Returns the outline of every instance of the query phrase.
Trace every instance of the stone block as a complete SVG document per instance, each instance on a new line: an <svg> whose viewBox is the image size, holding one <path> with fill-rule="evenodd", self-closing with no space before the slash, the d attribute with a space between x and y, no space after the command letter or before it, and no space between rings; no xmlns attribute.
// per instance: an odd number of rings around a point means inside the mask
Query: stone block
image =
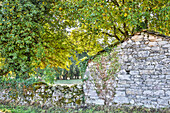
<svg viewBox="0 0 170 113"><path fill-rule="evenodd" d="M159 56L153 56L154 61L155 60L159 60L160 59Z"/></svg>
<svg viewBox="0 0 170 113"><path fill-rule="evenodd" d="M122 43L123 48L126 49L124 47L129 44L128 43L127 41L126 41Z"/></svg>
<svg viewBox="0 0 170 113"><path fill-rule="evenodd" d="M127 84L126 80L123 81L123 80L117 82L122 85Z"/></svg>
<svg viewBox="0 0 170 113"><path fill-rule="evenodd" d="M139 106L143 106L145 104L141 103L137 102L139 103L135 103L135 105Z"/></svg>
<svg viewBox="0 0 170 113"><path fill-rule="evenodd" d="M133 100L134 99L130 100L130 104L134 104L136 102Z"/></svg>
<svg viewBox="0 0 170 113"><path fill-rule="evenodd" d="M143 40L143 36L141 35L136 35L132 37L131 40L136 42L137 41L142 41Z"/></svg>
<svg viewBox="0 0 170 113"><path fill-rule="evenodd" d="M130 77L132 75L118 75L118 78L121 80L131 80Z"/></svg>
<svg viewBox="0 0 170 113"><path fill-rule="evenodd" d="M160 79L165 78L165 75L159 75L159 77Z"/></svg>
<svg viewBox="0 0 170 113"><path fill-rule="evenodd" d="M144 45L145 43L146 45L149 44L149 41L145 41Z"/></svg>
<svg viewBox="0 0 170 113"><path fill-rule="evenodd" d="M157 36L157 42L162 41L162 37L161 36Z"/></svg>
<svg viewBox="0 0 170 113"><path fill-rule="evenodd" d="M145 107L150 108L155 108L155 106L150 104L144 104Z"/></svg>
<svg viewBox="0 0 170 113"><path fill-rule="evenodd" d="M164 67L164 65L157 65L156 64L155 69L160 70L162 70Z"/></svg>
<svg viewBox="0 0 170 113"><path fill-rule="evenodd" d="M168 100L166 99L158 99L158 104L165 105L165 106L168 105Z"/></svg>
<svg viewBox="0 0 170 113"><path fill-rule="evenodd" d="M98 99L92 102L93 103L99 105L104 105L104 100L100 99Z"/></svg>
<svg viewBox="0 0 170 113"><path fill-rule="evenodd" d="M141 47L141 43L138 41L134 43L137 45L140 45Z"/></svg>
<svg viewBox="0 0 170 113"><path fill-rule="evenodd" d="M145 75L147 75L154 74L154 70L140 70L140 74Z"/></svg>
<svg viewBox="0 0 170 113"><path fill-rule="evenodd" d="M143 50L150 50L152 48L150 47L144 47Z"/></svg>
<svg viewBox="0 0 170 113"><path fill-rule="evenodd" d="M153 95L153 92L150 90L146 90L142 93L145 95Z"/></svg>
<svg viewBox="0 0 170 113"><path fill-rule="evenodd" d="M148 70L153 69L154 69L154 65L148 65L147 64L146 69L150 69Z"/></svg>
<svg viewBox="0 0 170 113"><path fill-rule="evenodd" d="M155 91L154 94L154 95L158 95L159 96L164 95L164 90L157 90L159 91Z"/></svg>
<svg viewBox="0 0 170 113"><path fill-rule="evenodd" d="M129 103L129 101L127 97L122 97L124 96L120 97L116 97L114 98L114 102L121 104L125 103Z"/></svg>
<svg viewBox="0 0 170 113"><path fill-rule="evenodd" d="M160 51L160 47L152 47L151 50L156 51Z"/></svg>
<svg viewBox="0 0 170 113"><path fill-rule="evenodd" d="M154 42L157 40L157 37L153 35L149 35L149 41Z"/></svg>
<svg viewBox="0 0 170 113"><path fill-rule="evenodd" d="M170 79L170 75L166 75L166 79Z"/></svg>
<svg viewBox="0 0 170 113"><path fill-rule="evenodd" d="M166 56L170 56L170 53L165 53Z"/></svg>
<svg viewBox="0 0 170 113"><path fill-rule="evenodd" d="M130 39L127 41L130 45L132 42L132 40Z"/></svg>
<svg viewBox="0 0 170 113"><path fill-rule="evenodd" d="M116 88L117 91L125 91L125 88Z"/></svg>
<svg viewBox="0 0 170 113"><path fill-rule="evenodd" d="M115 94L116 92L115 97L120 96L125 96L125 91L116 91Z"/></svg>
<svg viewBox="0 0 170 113"><path fill-rule="evenodd" d="M124 69L122 70L121 71L120 69L119 74L124 75L128 74L127 73Z"/></svg>
<svg viewBox="0 0 170 113"><path fill-rule="evenodd" d="M134 70L130 71L130 74L133 75L138 75L139 73L139 71L135 71Z"/></svg>
<svg viewBox="0 0 170 113"><path fill-rule="evenodd" d="M144 39L147 40L148 40L149 34L148 33L144 33Z"/></svg>
<svg viewBox="0 0 170 113"><path fill-rule="evenodd" d="M148 45L151 47L159 45L156 43L158 42L149 42Z"/></svg>
<svg viewBox="0 0 170 113"><path fill-rule="evenodd" d="M167 45L161 46L164 48L170 48L170 44L165 44Z"/></svg>
<svg viewBox="0 0 170 113"><path fill-rule="evenodd" d="M162 46L163 45L164 45L168 43L167 41L159 41L158 44Z"/></svg>
<svg viewBox="0 0 170 113"><path fill-rule="evenodd" d="M170 96L170 89L169 91L165 91L165 94L169 96Z"/></svg>
<svg viewBox="0 0 170 113"><path fill-rule="evenodd" d="M138 56L141 57L148 57L150 52L148 51L140 51L139 53L138 51Z"/></svg>
<svg viewBox="0 0 170 113"><path fill-rule="evenodd" d="M126 89L126 94L129 95L142 94L142 90L134 89Z"/></svg>

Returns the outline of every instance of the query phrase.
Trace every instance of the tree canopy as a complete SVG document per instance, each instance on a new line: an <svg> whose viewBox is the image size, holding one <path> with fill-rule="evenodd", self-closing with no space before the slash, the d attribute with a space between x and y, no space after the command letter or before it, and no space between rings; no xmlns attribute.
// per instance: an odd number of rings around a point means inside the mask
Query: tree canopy
<svg viewBox="0 0 170 113"><path fill-rule="evenodd" d="M108 0L14 0L6 0L0 4L0 34L1 38L0 43L1 70L1 75L9 72L10 71L15 72L19 76L25 74L32 73L32 69L39 67L43 68L49 64L52 66L67 69L71 64L69 57L73 56L74 59L77 60L75 53L80 53L87 52L91 57L108 46L113 45L116 43L120 43L134 33L143 29L153 30L169 36L170 32L169 21L169 16L170 2L167 0ZM70 32L72 33L68 33L67 28L76 28ZM104 39L103 45L99 43L98 39ZM109 38L112 39L111 43L108 42Z"/></svg>

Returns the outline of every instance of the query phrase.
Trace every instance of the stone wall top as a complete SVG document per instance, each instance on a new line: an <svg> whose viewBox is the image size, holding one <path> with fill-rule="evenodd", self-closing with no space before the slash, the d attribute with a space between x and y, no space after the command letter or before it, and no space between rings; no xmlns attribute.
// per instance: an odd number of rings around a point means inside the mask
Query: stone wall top
<svg viewBox="0 0 170 113"><path fill-rule="evenodd" d="M133 35L140 35L142 33L147 33L151 35L160 36L160 37L170 39L170 36L168 36L161 34L158 32L146 30L142 30L142 31L136 33Z"/></svg>

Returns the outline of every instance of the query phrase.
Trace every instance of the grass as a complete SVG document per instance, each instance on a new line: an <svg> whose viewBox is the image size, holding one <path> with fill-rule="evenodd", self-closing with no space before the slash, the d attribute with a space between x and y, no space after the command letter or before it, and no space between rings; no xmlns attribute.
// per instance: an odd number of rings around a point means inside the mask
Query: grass
<svg viewBox="0 0 170 113"><path fill-rule="evenodd" d="M60 84L58 85L65 84L82 84L82 79L78 79L76 80L58 80L54 81L54 84Z"/></svg>
<svg viewBox="0 0 170 113"><path fill-rule="evenodd" d="M121 107L105 106L99 106L95 105L95 106L90 105L85 107L69 108L58 108L56 107L44 108L32 106L22 106L6 105L0 104L0 112L11 113L169 113L170 111L170 109L168 108L156 109L152 108L138 107L134 106L134 107Z"/></svg>

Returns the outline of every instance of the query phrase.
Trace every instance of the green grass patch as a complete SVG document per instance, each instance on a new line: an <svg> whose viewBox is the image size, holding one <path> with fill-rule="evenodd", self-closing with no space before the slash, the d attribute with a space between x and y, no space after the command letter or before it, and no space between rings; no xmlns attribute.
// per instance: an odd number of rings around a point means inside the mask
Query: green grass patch
<svg viewBox="0 0 170 113"><path fill-rule="evenodd" d="M61 84L82 84L82 79L79 79L75 80L60 80L54 81L54 84L60 85Z"/></svg>
<svg viewBox="0 0 170 113"><path fill-rule="evenodd" d="M1 112L10 113L170 113L170 109L168 108L155 109L153 108L138 107L134 106L135 107L130 106L132 107L118 106L120 107L111 106L107 106L91 105L84 107L67 108L60 108L56 107L44 108L32 106L20 106L8 105L4 105L0 104L0 110Z"/></svg>

